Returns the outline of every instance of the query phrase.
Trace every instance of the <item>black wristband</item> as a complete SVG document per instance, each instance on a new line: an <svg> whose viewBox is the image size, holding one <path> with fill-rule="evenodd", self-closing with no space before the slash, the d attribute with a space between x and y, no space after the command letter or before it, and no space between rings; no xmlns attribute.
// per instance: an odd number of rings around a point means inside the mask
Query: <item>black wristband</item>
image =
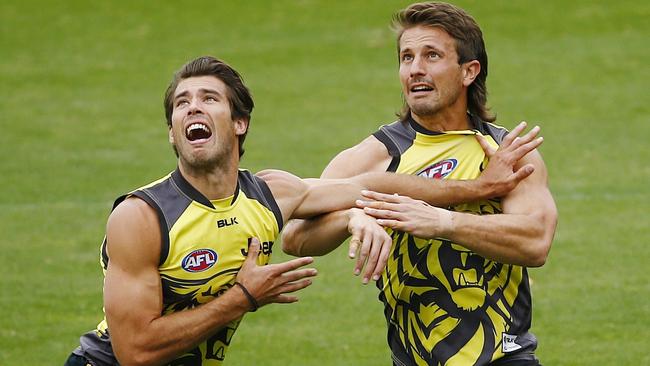
<svg viewBox="0 0 650 366"><path fill-rule="evenodd" d="M234 285L237 285L242 291L248 300L251 306L251 312L255 312L259 307L259 305L257 301L256 300L244 286L244 285L239 282L235 282Z"/></svg>

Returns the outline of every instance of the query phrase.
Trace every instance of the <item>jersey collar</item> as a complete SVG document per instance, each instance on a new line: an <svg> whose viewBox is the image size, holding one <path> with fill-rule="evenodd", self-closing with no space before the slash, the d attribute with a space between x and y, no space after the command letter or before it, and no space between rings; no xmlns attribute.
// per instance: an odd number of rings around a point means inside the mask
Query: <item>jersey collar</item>
<svg viewBox="0 0 650 366"><path fill-rule="evenodd" d="M182 192L184 194L194 201L212 209L215 209L214 205L201 193L190 184L183 176L178 167L172 172L171 176L173 180ZM240 190L239 177L238 178L237 185L235 189L231 203L232 204L236 201Z"/></svg>

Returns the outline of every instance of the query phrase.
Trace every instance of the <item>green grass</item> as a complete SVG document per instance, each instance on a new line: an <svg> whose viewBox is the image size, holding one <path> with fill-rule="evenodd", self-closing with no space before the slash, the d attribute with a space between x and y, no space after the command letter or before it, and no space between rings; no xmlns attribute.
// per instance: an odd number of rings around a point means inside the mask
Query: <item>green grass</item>
<svg viewBox="0 0 650 366"><path fill-rule="evenodd" d="M391 121L400 104L394 38L388 27L391 13L409 2L367 1L206 1L183 4L66 1L58 2L8 0L0 3L0 243L0 365L61 365L80 335L100 321L102 279L97 252L112 198L172 170L175 164L167 142L161 98L174 70L192 57L210 53L226 60L241 72L254 95L256 107L242 165L255 171L267 167L286 169L303 176L316 176L337 152L360 141L379 125ZM538 355L546 365L650 365L647 349L650 289L646 271L650 258L650 187L650 148L650 107L647 101L650 5L642 1L467 1L457 2L473 14L483 28L490 58L490 103L503 125L511 127L522 118L542 126L546 141L541 150L549 170L551 187L559 208L561 222L546 266L532 270L534 304L533 331L540 340ZM373 285L364 287L351 275L352 265L341 250L318 260L319 277L294 306L270 306L246 317L232 343L227 365L389 365L383 316ZM287 258L278 252L274 262Z"/></svg>

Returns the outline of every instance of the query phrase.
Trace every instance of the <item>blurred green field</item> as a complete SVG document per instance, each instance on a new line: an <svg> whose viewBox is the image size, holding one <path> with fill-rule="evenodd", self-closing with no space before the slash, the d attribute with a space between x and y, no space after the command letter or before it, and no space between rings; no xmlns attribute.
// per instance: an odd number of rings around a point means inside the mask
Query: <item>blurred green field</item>
<svg viewBox="0 0 650 366"><path fill-rule="evenodd" d="M254 171L269 167L285 169L305 177L316 176L337 152L360 141L382 124L392 121L400 105L394 37L388 26L391 14L409 1L285 1L107 2L68 1L62 2L6 0L0 3L0 287L0 365L61 365L82 334L101 320L101 275L97 253L113 198L162 175L176 166L167 138L161 98L173 72L189 59L206 53L224 59L241 72L254 95L256 105L242 165ZM542 126L545 143L541 149L549 170L550 184L560 210L560 225L546 266L532 270L534 306L533 331L541 342L537 353L545 365L650 365L650 284L646 270L650 262L650 104L648 100L650 46L650 3L645 1L466 1L455 2L473 14L483 28L490 58L489 99L501 125L513 127L521 118ZM352 264L341 250L316 261L319 277L294 306L270 306L246 317L234 339L226 365L390 365L381 308L374 285L363 287L352 274ZM278 244L274 261L285 260Z"/></svg>

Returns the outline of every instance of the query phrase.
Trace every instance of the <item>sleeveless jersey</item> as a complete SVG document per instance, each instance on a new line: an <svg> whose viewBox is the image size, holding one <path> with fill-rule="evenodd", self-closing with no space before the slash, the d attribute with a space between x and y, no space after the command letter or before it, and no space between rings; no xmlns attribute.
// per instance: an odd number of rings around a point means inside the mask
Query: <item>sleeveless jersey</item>
<svg viewBox="0 0 650 366"><path fill-rule="evenodd" d="M385 272L377 284L388 325L388 339L395 365L485 365L512 352L536 349L536 339L528 332L531 321L531 302L527 271L524 267L499 263L485 258L456 243L443 239L424 240L402 232L387 230L394 240ZM453 131L439 133L428 131L412 120L398 121L380 128L374 136L384 144L393 158L388 170L398 173L413 174L433 179L476 179L487 163L487 159L474 134L484 135L493 147L497 147L507 131L500 127L470 117L475 130ZM451 206L450 210L483 215L501 213L500 199Z"/></svg>
<svg viewBox="0 0 650 366"><path fill-rule="evenodd" d="M128 197L135 196L145 201L157 212L161 229L162 245L159 268L163 297L163 315L190 309L210 301L232 287L236 276L246 257L250 240L254 237L259 238L261 246L257 263L262 266L269 262L274 241L282 227L282 217L275 200L265 182L247 171L241 169L238 174L238 185L233 196L223 200L210 201L187 182L177 169L165 177L117 199L113 208ZM169 365L203 366L220 365L241 318L230 323L198 346L173 361ZM99 366L118 365L111 347L108 327L105 318L94 331L89 332L81 337L81 346L74 353L89 358ZM104 238L100 259L105 273L109 260Z"/></svg>

